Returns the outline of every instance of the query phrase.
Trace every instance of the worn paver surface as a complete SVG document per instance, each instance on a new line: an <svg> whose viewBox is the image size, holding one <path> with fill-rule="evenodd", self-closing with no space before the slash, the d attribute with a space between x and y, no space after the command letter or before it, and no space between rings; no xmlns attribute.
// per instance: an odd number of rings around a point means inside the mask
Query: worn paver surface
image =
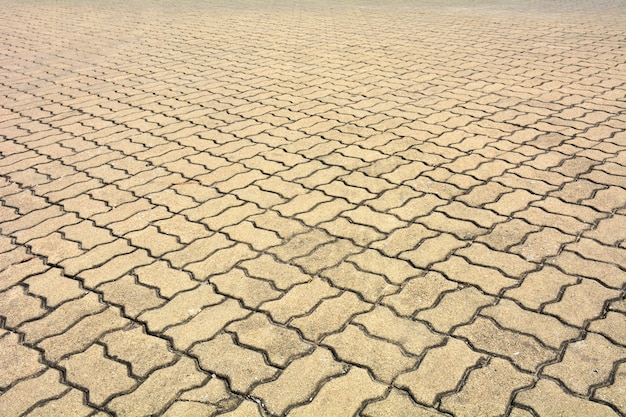
<svg viewBox="0 0 626 417"><path fill-rule="evenodd" d="M353 416L617 416L626 414L626 63L625 54L626 3L620 1L356 1L160 1L0 0L0 416Z"/></svg>

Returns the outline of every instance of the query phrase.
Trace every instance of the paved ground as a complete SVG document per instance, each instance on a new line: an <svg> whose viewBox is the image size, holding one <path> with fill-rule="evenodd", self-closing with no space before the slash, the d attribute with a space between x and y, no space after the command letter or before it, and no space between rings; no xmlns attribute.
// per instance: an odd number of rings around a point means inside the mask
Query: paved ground
<svg viewBox="0 0 626 417"><path fill-rule="evenodd" d="M626 123L624 37L626 3L619 1L325 1L1 1L0 45L0 416L166 415L171 416L254 415L331 416L613 416L626 414Z"/></svg>

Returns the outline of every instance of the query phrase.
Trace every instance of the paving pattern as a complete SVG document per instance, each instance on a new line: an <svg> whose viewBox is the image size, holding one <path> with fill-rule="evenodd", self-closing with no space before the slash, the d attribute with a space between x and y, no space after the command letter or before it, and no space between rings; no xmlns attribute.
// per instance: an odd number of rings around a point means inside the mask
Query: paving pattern
<svg viewBox="0 0 626 417"><path fill-rule="evenodd" d="M624 53L625 3L621 1L174 1L0 0L0 416L285 416L616 416L626 414L626 69Z"/></svg>

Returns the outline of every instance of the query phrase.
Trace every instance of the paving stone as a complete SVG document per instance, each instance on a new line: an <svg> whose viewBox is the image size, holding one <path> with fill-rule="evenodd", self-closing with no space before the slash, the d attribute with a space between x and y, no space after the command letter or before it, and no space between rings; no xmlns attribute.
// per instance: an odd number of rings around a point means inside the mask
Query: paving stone
<svg viewBox="0 0 626 417"><path fill-rule="evenodd" d="M470 324L459 327L454 331L454 335L466 338L470 343L473 348L492 353L501 356L505 356L512 362L522 369L531 372L536 371L540 365L557 357L557 351L546 348L533 337L504 328L500 328L492 321L482 317L478 317Z"/></svg>
<svg viewBox="0 0 626 417"><path fill-rule="evenodd" d="M208 279L213 275L225 273L229 271L242 261L248 259L256 258L259 254L251 250L247 245L241 244L237 244L227 248L221 249L215 252L205 260L186 265L185 269L191 272L196 280L204 280Z"/></svg>
<svg viewBox="0 0 626 417"><path fill-rule="evenodd" d="M220 233L214 233L211 236L200 238L187 245L181 250L169 253L163 256L163 258L169 261L174 267L178 268L195 261L203 260L220 249L231 246L235 243L231 241L224 234Z"/></svg>
<svg viewBox="0 0 626 417"><path fill-rule="evenodd" d="M349 325L340 333L331 335L324 338L323 344L330 346L338 356L341 359L370 369L376 378L384 382L389 383L399 374L408 369L413 367L416 363L416 359L405 356L399 347L391 343L377 339L372 338L356 326Z"/></svg>
<svg viewBox="0 0 626 417"><path fill-rule="evenodd" d="M357 296L352 293L346 292L337 297L325 299L307 316L297 318L291 321L290 325L299 329L307 340L315 342L319 341L323 336L338 331L350 320L353 315L366 311L370 309L370 305L359 300Z"/></svg>
<svg viewBox="0 0 626 417"><path fill-rule="evenodd" d="M517 281L507 277L495 269L487 268L470 264L463 258L457 256L453 256L444 262L438 263L430 267L434 270L444 273L448 279L463 284L473 285L485 292L492 295L498 295L503 289L517 285Z"/></svg>
<svg viewBox="0 0 626 417"><path fill-rule="evenodd" d="M278 262L268 255L263 255L257 258L245 261L238 266L247 271L249 276L265 280L270 282L277 288L281 290L286 290L299 283L308 282L312 277L301 272L299 268L284 263Z"/></svg>
<svg viewBox="0 0 626 417"><path fill-rule="evenodd" d="M541 270L528 274L523 280L520 286L515 288L509 289L505 292L506 296L511 297L526 307L537 310L545 303L553 302L558 299L562 288L576 283L576 278L570 275L566 275L557 269L546 264Z"/></svg>
<svg viewBox="0 0 626 417"><path fill-rule="evenodd" d="M250 308L256 308L261 304L267 301L276 299L281 297L282 293L272 288L269 282L249 277L240 269L234 269L226 273L210 277L210 282L215 285L219 293L241 301L244 306Z"/></svg>
<svg viewBox="0 0 626 417"><path fill-rule="evenodd" d="M614 342L620 343L622 345L626 345L626 322L624 319L624 315L617 312L609 311L604 318L595 321L590 324L588 328L591 331L603 334Z"/></svg>
<svg viewBox="0 0 626 417"><path fill-rule="evenodd" d="M151 263L153 259L143 250L135 250L134 252L127 254L120 255L111 259L103 265L95 268L80 272L77 276L83 280L83 285L87 288L94 288L104 283L110 282L127 274L136 268Z"/></svg>
<svg viewBox="0 0 626 417"><path fill-rule="evenodd" d="M269 249L268 252L269 252L275 255L282 261L289 261L292 259L310 254L317 246L331 241L333 239L324 232L315 229L306 233L298 235L294 237L283 245Z"/></svg>
<svg viewBox="0 0 626 417"><path fill-rule="evenodd" d="M613 383L606 387L600 388L595 391L594 398L608 402L616 406L618 410L623 414L626 409L626 402L624 394L624 383L626 379L626 363L621 363L616 368L613 379Z"/></svg>
<svg viewBox="0 0 626 417"><path fill-rule="evenodd" d="M39 318L48 312L43 306L42 300L32 296L27 293L25 288L20 286L15 286L6 291L0 293L0 317L4 317L4 325L14 329L24 322Z"/></svg>
<svg viewBox="0 0 626 417"><path fill-rule="evenodd" d="M372 381L365 370L358 368L351 368L346 375L332 380L326 383L317 394L312 402L297 408L291 410L289 414L295 416L305 416L309 415L326 416L331 416L338 415L338 413L355 414L363 401L381 397L385 391L385 386ZM349 391L359 394L348 396L340 394Z"/></svg>
<svg viewBox="0 0 626 417"><path fill-rule="evenodd" d="M130 275L127 275L114 281L109 282L99 286L98 290L102 292L104 300L110 303L121 306L126 315L135 318L144 311L150 309L163 305L166 301L165 299L158 297L157 293L154 289L138 284L135 277Z"/></svg>
<svg viewBox="0 0 626 417"><path fill-rule="evenodd" d="M340 263L348 256L355 253L361 252L361 249L352 244L351 242L345 239L340 239L333 242L327 243L320 246L313 250L309 255L292 260L292 262L301 267L307 273L313 275L318 273L322 270L326 268L332 267Z"/></svg>
<svg viewBox="0 0 626 417"><path fill-rule="evenodd" d="M320 385L328 378L345 373L345 366L335 360L330 352L324 348L318 347L311 354L295 360L282 372L276 380L258 386L253 390L251 395L261 399L268 411L277 415L284 414L287 409L297 404L305 402L312 398Z"/></svg>
<svg viewBox="0 0 626 417"><path fill-rule="evenodd" d="M115 398L107 404L107 408L116 413L123 415L135 416L160 414L181 392L200 385L206 380L206 375L196 369L195 362L191 359L183 357L173 365L155 371L132 392Z"/></svg>
<svg viewBox="0 0 626 417"><path fill-rule="evenodd" d="M455 292L447 292L441 297L435 306L429 309L420 311L416 316L417 319L427 321L435 330L446 333L456 326L468 323L481 307L487 306L494 301L493 297L488 296L481 293L473 287L467 287Z"/></svg>
<svg viewBox="0 0 626 417"><path fill-rule="evenodd" d="M57 370L48 368L45 372L35 378L23 380L6 391L0 397L0 412L4 415L20 415L26 412L38 402L56 398L70 389L65 385L61 384L61 373Z"/></svg>
<svg viewBox="0 0 626 417"><path fill-rule="evenodd" d="M358 293L364 300L371 302L375 302L381 297L397 291L398 287L389 284L383 276L362 271L356 268L353 263L344 262L336 267L323 271L320 275L330 280L333 286Z"/></svg>
<svg viewBox="0 0 626 417"><path fill-rule="evenodd" d="M28 254L24 248L19 247L0 256L0 264L2 268L0 272L0 290L5 290L9 288L30 276L44 272L47 268L42 259L37 257L33 257Z"/></svg>
<svg viewBox="0 0 626 417"><path fill-rule="evenodd" d="M544 307L543 311L547 313L555 315L567 323L571 325L582 327L586 321L599 318L602 314L606 302L610 299L616 298L620 295L618 291L606 288L595 281L586 279L582 279L580 283L566 287L561 298L557 301L549 304Z"/></svg>
<svg viewBox="0 0 626 417"><path fill-rule="evenodd" d="M396 414L405 416L418 417L440 417L445 415L433 408L425 407L414 402L408 394L393 387L385 399L378 401L369 403L365 408L362 413L365 417L379 417Z"/></svg>
<svg viewBox="0 0 626 417"><path fill-rule="evenodd" d="M31 343L35 343L47 337L62 333L74 324L78 320L87 315L103 311L106 307L104 304L100 303L96 294L89 293L84 296L75 300L69 301L61 305L54 311L38 320L25 323L19 327L19 331L25 334L25 341Z"/></svg>
<svg viewBox="0 0 626 417"><path fill-rule="evenodd" d="M460 391L449 396L444 397L441 401L441 409L453 413L458 416L495 415L504 415L508 408L512 392L529 385L533 382L533 376L519 371L508 362L499 358L492 358L486 366L471 371Z"/></svg>
<svg viewBox="0 0 626 417"><path fill-rule="evenodd" d="M408 280L399 293L388 296L383 300L383 304L391 307L402 316L412 316L416 311L431 308L441 295L447 291L458 289L458 285L452 281L448 280L442 275L436 272L430 272L422 276Z"/></svg>
<svg viewBox="0 0 626 417"><path fill-rule="evenodd" d="M57 362L61 359L71 354L83 351L96 341L99 337L107 332L127 326L131 322L122 316L118 308L110 307L100 313L85 317L63 333L43 340L37 346L43 349L45 358L52 362Z"/></svg>
<svg viewBox="0 0 626 417"><path fill-rule="evenodd" d="M139 283L153 287L157 289L158 293L161 297L171 298L177 293L191 289L197 286L197 283L193 281L187 273L170 267L166 262L160 261L136 269L135 274Z"/></svg>
<svg viewBox="0 0 626 417"><path fill-rule="evenodd" d="M31 348L24 346L19 343L19 335L15 333L9 333L0 337L0 365L3 370L0 374L0 388L5 390L17 381L36 375L47 368L40 362L40 352Z"/></svg>
<svg viewBox="0 0 626 417"><path fill-rule="evenodd" d="M260 309L268 312L274 321L284 324L293 317L302 315L309 312L323 299L337 295L339 291L325 282L319 279L312 279L308 282L293 286L287 293L287 294L278 300L266 302L259 307Z"/></svg>
<svg viewBox="0 0 626 417"><path fill-rule="evenodd" d="M626 278L620 268L616 265L583 258L579 255L564 249L563 252L549 262L561 268L566 273L573 275L578 275L595 279L610 287L616 288L620 288L623 284Z"/></svg>
<svg viewBox="0 0 626 417"><path fill-rule="evenodd" d="M455 254L466 258L472 263L478 265L482 265L500 270L510 277L519 277L526 273L536 269L535 265L514 254L491 250L487 246L477 243L475 243L467 247L457 250Z"/></svg>
<svg viewBox="0 0 626 417"><path fill-rule="evenodd" d="M237 333L237 340L241 343L262 350L268 358L270 364L279 367L284 367L291 361L307 353L312 349L312 345L308 344L301 340L298 334L293 330L273 324L264 315L258 314L254 314L244 320L235 322L229 325L226 330Z"/></svg>
<svg viewBox="0 0 626 417"><path fill-rule="evenodd" d="M137 375L141 377L145 377L151 372L166 365L170 364L176 359L176 355L170 351L168 342L162 339L146 334L141 327L134 327L130 329L123 329L104 335L101 339L102 343L106 345L107 349L107 355L112 358L122 361L129 364L133 375Z"/></svg>
<svg viewBox="0 0 626 417"><path fill-rule="evenodd" d="M104 348L100 345L93 345L84 352L74 355L60 362L60 365L65 369L68 380L73 383L88 389L89 400L93 403L100 405L104 404L111 396L128 390L132 388L136 385L136 381L127 376L127 369L125 365L106 358Z"/></svg>
<svg viewBox="0 0 626 417"><path fill-rule="evenodd" d="M225 376L229 380L231 388L234 392L247 393L256 385L272 378L278 371L276 368L266 365L262 353L241 347L235 344L230 335L222 334L209 341L201 343L193 347L189 353L198 358L201 368L209 372Z"/></svg>
<svg viewBox="0 0 626 417"><path fill-rule="evenodd" d="M408 389L414 398L420 403L432 406L436 403L441 395L455 389L467 370L477 365L485 357L471 350L461 341L449 338L446 345L429 350L424 357L416 370L400 375L395 382L398 387ZM441 367L440 363L446 363L447 367Z"/></svg>
<svg viewBox="0 0 626 417"><path fill-rule="evenodd" d="M436 236L438 233L428 229L420 224L412 224L405 228L397 229L390 234L383 240L373 243L370 247L378 249L386 255L390 257L395 257L400 253L414 248L425 239Z"/></svg>
<svg viewBox="0 0 626 417"><path fill-rule="evenodd" d="M201 285L193 289L180 293L175 296L169 301L159 308L147 311L141 314L137 319L146 323L149 330L156 332L160 332L169 326L181 323L198 314L207 306L215 305L223 301L224 297L216 293L212 287L208 285Z"/></svg>
<svg viewBox="0 0 626 417"><path fill-rule="evenodd" d="M576 415L581 414L599 416L617 416L618 414L606 405L591 401L568 394L555 382L548 380L540 379L533 389L518 393L515 398L515 402L529 407L539 415Z"/></svg>
<svg viewBox="0 0 626 417"><path fill-rule="evenodd" d="M543 374L559 379L567 388L576 393L586 396L593 386L608 380L615 363L626 358L626 348L614 345L607 339L601 335L593 333L588 333L583 340L569 344L566 349L562 360L558 363L546 366L543 370Z"/></svg>
<svg viewBox="0 0 626 417"><path fill-rule="evenodd" d="M58 399L54 399L44 404L37 407L26 415L30 417L43 417L53 415L70 415L78 417L86 417L94 415L96 411L92 408L85 405L85 394L77 389L73 389L68 392Z"/></svg>

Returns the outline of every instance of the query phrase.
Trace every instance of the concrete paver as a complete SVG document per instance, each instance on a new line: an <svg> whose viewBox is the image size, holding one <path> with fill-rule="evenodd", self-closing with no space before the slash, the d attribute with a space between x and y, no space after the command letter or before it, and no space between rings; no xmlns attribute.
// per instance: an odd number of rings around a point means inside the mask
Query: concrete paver
<svg viewBox="0 0 626 417"><path fill-rule="evenodd" d="M216 416L348 415L489 416L626 415L626 379L626 68L623 45L626 5L618 0L531 1L273 1L3 1L0 34L0 416Z"/></svg>

